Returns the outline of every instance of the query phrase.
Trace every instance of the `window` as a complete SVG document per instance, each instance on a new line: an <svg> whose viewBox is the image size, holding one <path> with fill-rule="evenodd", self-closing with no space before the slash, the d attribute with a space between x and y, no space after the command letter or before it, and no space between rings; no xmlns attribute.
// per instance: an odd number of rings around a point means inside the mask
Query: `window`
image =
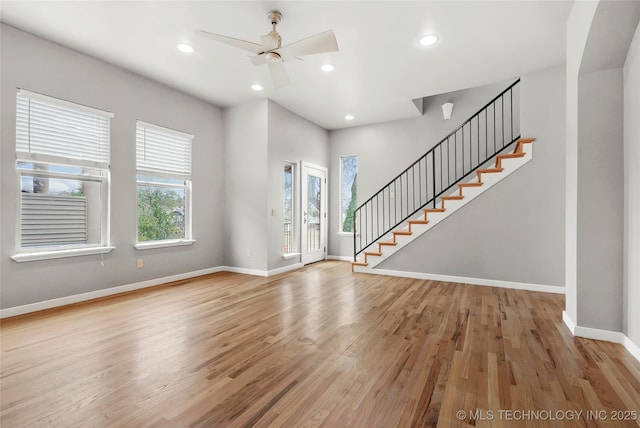
<svg viewBox="0 0 640 428"><path fill-rule="evenodd" d="M295 170L295 164L289 162L285 162L284 169L284 196L283 219L283 255L296 254L297 247L295 241L295 185L296 181Z"/></svg>
<svg viewBox="0 0 640 428"><path fill-rule="evenodd" d="M340 232L353 233L353 229L354 213L357 206L357 156L344 156L340 158L340 183L341 201Z"/></svg>
<svg viewBox="0 0 640 428"><path fill-rule="evenodd" d="M111 113L19 89L17 93L16 116L16 169L19 180L20 201L18 211L17 254L11 258L17 261L25 261L85 254L108 252L112 249L109 244L109 179L110 125Z"/></svg>
<svg viewBox="0 0 640 428"><path fill-rule="evenodd" d="M192 244L191 235L191 151L193 135L138 121L136 128L137 207L137 243L136 248L141 249L159 246Z"/></svg>

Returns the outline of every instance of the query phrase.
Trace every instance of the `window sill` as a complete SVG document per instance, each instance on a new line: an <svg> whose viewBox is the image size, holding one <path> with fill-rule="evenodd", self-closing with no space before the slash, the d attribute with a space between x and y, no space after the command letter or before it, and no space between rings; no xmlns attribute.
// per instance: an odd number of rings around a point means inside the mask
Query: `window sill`
<svg viewBox="0 0 640 428"><path fill-rule="evenodd" d="M38 252L29 252L19 253L11 256L11 259L20 263L25 262L72 257L89 255L104 254L111 252L116 247L110 246L105 247L99 247L83 248L63 250L44 251Z"/></svg>
<svg viewBox="0 0 640 428"><path fill-rule="evenodd" d="M288 254L283 254L282 257L285 260L287 260L295 258L301 255L301 253L286 253Z"/></svg>
<svg viewBox="0 0 640 428"><path fill-rule="evenodd" d="M354 235L354 233L352 232L345 232L339 231L341 232L337 232L338 236L346 236L353 237ZM359 233L356 233L356 236L359 236Z"/></svg>
<svg viewBox="0 0 640 428"><path fill-rule="evenodd" d="M182 246L191 245L196 241L192 239L182 239L178 240L169 240L138 243L133 246L138 250L143 250L160 248Z"/></svg>

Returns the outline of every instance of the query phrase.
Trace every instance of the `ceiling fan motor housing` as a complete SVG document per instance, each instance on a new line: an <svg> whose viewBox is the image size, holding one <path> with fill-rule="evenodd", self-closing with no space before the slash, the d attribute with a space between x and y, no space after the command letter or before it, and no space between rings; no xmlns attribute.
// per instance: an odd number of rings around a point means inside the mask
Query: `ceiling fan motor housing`
<svg viewBox="0 0 640 428"><path fill-rule="evenodd" d="M278 24L281 21L282 15L279 11L274 11L276 10L269 12L267 15L267 17L272 25L274 24Z"/></svg>
<svg viewBox="0 0 640 428"><path fill-rule="evenodd" d="M273 63L280 62L282 60L280 55L276 52L269 52L265 54L265 55L267 62Z"/></svg>

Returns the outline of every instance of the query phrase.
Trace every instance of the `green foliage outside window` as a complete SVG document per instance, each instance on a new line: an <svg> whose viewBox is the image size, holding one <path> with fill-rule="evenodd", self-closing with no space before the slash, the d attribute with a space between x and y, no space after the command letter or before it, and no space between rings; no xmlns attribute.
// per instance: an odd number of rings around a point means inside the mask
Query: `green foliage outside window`
<svg viewBox="0 0 640 428"><path fill-rule="evenodd" d="M157 240L176 239L184 238L184 215L180 208L184 199L178 192L171 190L149 187L138 187L138 242Z"/></svg>

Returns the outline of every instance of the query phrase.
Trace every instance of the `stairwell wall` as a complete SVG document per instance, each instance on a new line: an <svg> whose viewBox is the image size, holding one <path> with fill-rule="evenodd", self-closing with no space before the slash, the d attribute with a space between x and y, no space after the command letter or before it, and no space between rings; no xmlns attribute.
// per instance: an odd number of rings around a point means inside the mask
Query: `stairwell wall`
<svg viewBox="0 0 640 428"><path fill-rule="evenodd" d="M533 137L537 139L533 144L533 159L523 167L400 251L398 255L380 264L381 269L438 275L513 282L528 284L564 287L564 171L564 140L565 126L564 69L554 68L522 76L521 81L521 133L523 137Z"/></svg>
<svg viewBox="0 0 640 428"><path fill-rule="evenodd" d="M358 155L357 196L359 205L385 185L405 168L421 156L512 83L515 79L492 84L433 96L424 98L424 115L416 118L392 121L330 131L329 136L330 153L329 164L329 193L331 197L329 235L329 255L347 258L353 258L353 235L339 234L340 226L340 156ZM452 120L443 120L441 105L450 101L454 103ZM514 116L517 116L517 104L514 108ZM515 93L514 100L518 99Z"/></svg>

